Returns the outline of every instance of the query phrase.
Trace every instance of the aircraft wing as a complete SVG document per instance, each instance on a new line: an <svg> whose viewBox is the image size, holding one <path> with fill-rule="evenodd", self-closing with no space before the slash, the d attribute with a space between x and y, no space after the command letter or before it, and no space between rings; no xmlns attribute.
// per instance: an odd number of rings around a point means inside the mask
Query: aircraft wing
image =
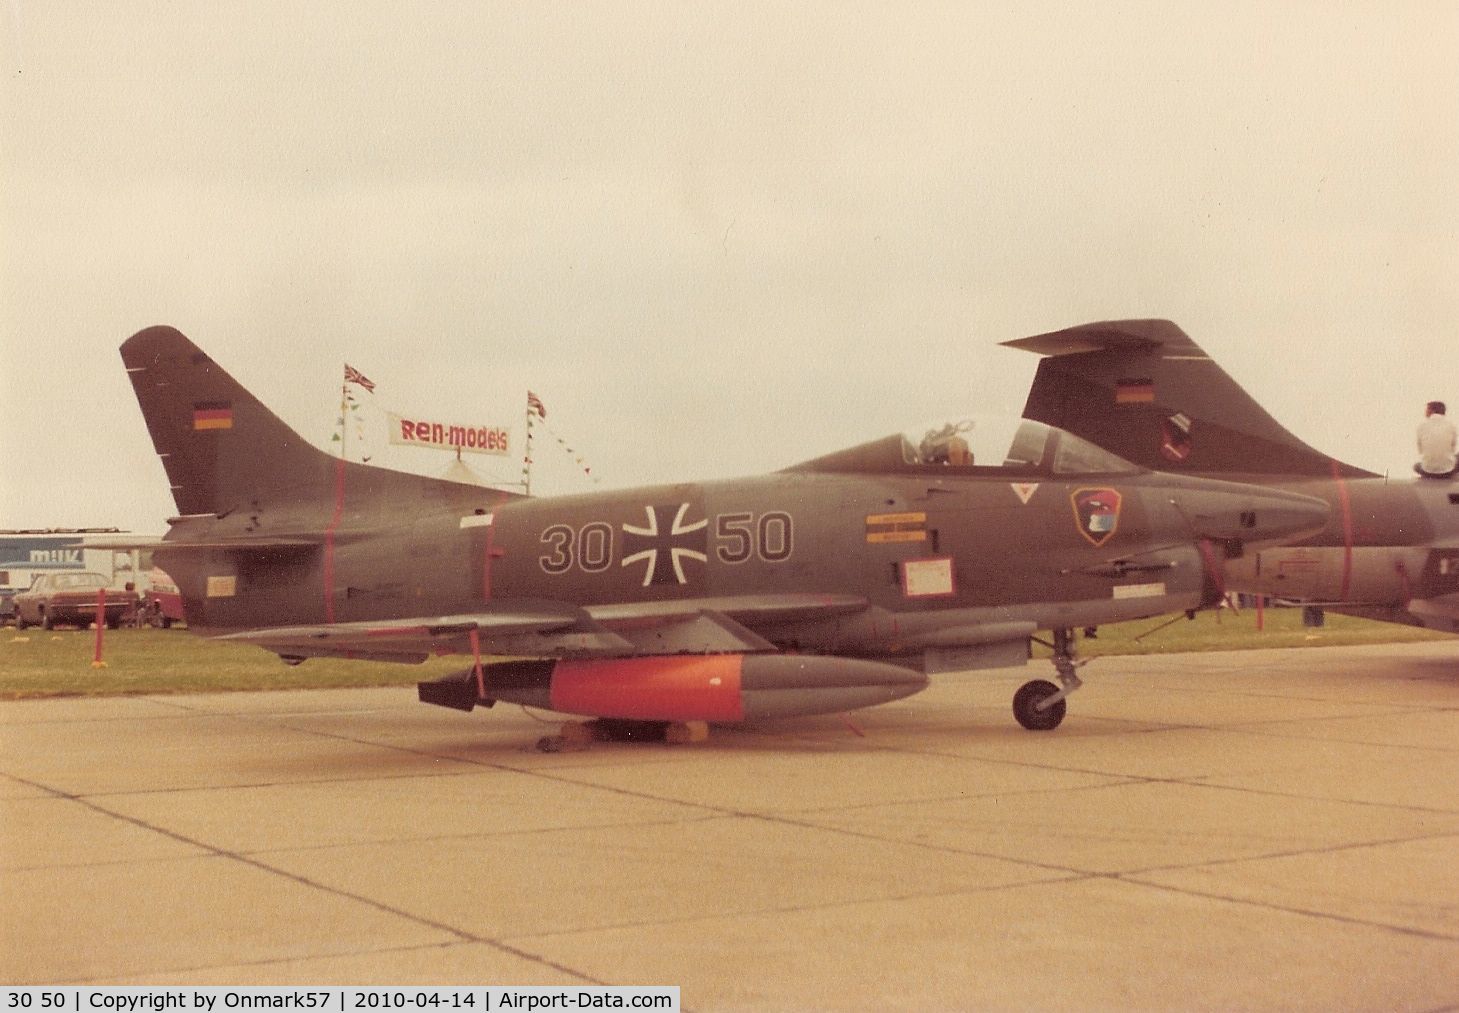
<svg viewBox="0 0 1459 1013"><path fill-rule="evenodd" d="M632 644L597 626L582 610L569 606L528 604L480 613L265 628L221 635L216 640L246 643L267 648L287 658L338 657L401 662L421 662L433 654L473 653L472 634L476 633L481 652L488 654L517 654L535 656L564 656L628 651Z"/></svg>
<svg viewBox="0 0 1459 1013"><path fill-rule="evenodd" d="M471 638L474 631L482 654L533 657L617 657L646 655L774 652L775 647L744 623L781 623L865 608L864 598L793 593L595 606L587 609L556 603L507 603L483 613L266 628L222 635L214 639L257 645L289 658L334 657L418 663L435 654L474 654Z"/></svg>
<svg viewBox="0 0 1459 1013"><path fill-rule="evenodd" d="M607 623L631 623L635 621L663 621L711 610L738 621L753 625L802 621L837 614L859 611L867 606L867 599L854 595L833 595L810 593L772 593L663 601L610 604L590 606L585 610L595 619Z"/></svg>
<svg viewBox="0 0 1459 1013"><path fill-rule="evenodd" d="M585 610L594 621L632 643L636 654L656 655L669 654L750 653L778 650L773 644L756 632L754 628L813 619L862 610L868 603L861 596L803 593L750 595L654 602L626 603L590 606Z"/></svg>

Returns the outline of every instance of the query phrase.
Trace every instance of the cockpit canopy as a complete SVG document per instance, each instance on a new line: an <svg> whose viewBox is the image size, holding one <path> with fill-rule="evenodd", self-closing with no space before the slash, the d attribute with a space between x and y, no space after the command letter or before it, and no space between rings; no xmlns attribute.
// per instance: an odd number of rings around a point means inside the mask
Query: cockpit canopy
<svg viewBox="0 0 1459 1013"><path fill-rule="evenodd" d="M818 458L788 469L794 471L865 473L945 471L952 473L1006 473L1012 475L1065 475L1134 473L1139 470L1135 465L1067 432L1031 420L990 416L976 416L910 430Z"/></svg>

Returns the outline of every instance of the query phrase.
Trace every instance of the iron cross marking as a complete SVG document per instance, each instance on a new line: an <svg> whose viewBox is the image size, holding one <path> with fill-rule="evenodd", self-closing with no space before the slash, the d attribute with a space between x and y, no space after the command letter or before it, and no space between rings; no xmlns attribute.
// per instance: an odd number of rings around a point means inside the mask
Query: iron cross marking
<svg viewBox="0 0 1459 1013"><path fill-rule="evenodd" d="M671 505L646 506L647 527L625 524L621 525L624 536L624 557L621 562L622 567L644 560L646 566L642 586L676 583L682 585L688 582L681 562L686 558L707 562L707 518L687 524L685 519L691 504L684 503L677 506Z"/></svg>

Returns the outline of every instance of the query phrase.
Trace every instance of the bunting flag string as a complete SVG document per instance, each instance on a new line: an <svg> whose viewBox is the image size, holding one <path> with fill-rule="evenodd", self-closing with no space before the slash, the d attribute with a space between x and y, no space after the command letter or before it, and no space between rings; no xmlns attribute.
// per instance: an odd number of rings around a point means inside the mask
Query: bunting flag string
<svg viewBox="0 0 1459 1013"><path fill-rule="evenodd" d="M592 473L591 467L582 455L569 445L567 441L552 429L545 424L546 414L545 406L539 396L529 390L527 396L525 452L523 462L522 484L529 495L533 460L534 425L541 425L544 430L575 463L594 484L598 483L601 479Z"/></svg>
<svg viewBox="0 0 1459 1013"><path fill-rule="evenodd" d="M354 434L356 443L360 451L360 458L362 462L367 462L371 457L363 452L366 450L365 413L361 412L361 404L352 394L348 397L349 417L354 421Z"/></svg>
<svg viewBox="0 0 1459 1013"><path fill-rule="evenodd" d="M531 467L533 463L533 419L538 415L538 411L541 407L541 401L529 391L526 418L526 431L522 483L525 493L530 496L531 488Z"/></svg>
<svg viewBox="0 0 1459 1013"><path fill-rule="evenodd" d="M547 432L568 455L573 458L576 465L595 483L599 482L598 476L593 475L591 468L585 461L584 457L576 451L560 436L555 431L543 425Z"/></svg>
<svg viewBox="0 0 1459 1013"><path fill-rule="evenodd" d="M376 384L346 362L343 367L340 412L336 422L338 430L331 438L331 442L340 443L340 456L348 459L349 423L352 418L354 425L354 439L363 462L371 458L364 453L365 445L365 430L364 417L360 410L361 404L352 389L352 385L362 387L367 393L374 394Z"/></svg>

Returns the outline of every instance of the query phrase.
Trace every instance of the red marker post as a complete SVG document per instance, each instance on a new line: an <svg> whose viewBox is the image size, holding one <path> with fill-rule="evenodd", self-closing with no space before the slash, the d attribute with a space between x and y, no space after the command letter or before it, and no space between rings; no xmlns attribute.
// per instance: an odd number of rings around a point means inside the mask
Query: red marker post
<svg viewBox="0 0 1459 1013"><path fill-rule="evenodd" d="M98 592L95 623L96 627L96 633L94 655L92 666L95 669L106 667L106 663L102 660L103 650L103 636L106 623L105 611L106 595L106 587L101 587Z"/></svg>

